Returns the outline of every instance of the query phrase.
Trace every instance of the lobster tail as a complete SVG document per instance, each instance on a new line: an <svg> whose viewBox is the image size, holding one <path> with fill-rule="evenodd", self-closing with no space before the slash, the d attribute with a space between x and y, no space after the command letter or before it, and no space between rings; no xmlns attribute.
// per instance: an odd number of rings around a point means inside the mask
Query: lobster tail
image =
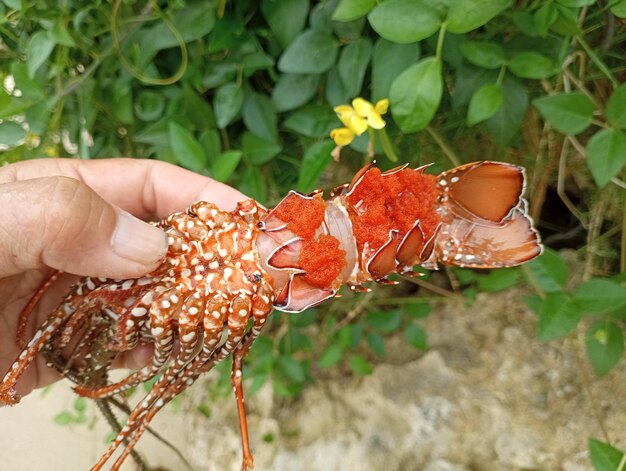
<svg viewBox="0 0 626 471"><path fill-rule="evenodd" d="M384 172L370 164L362 168L349 184L335 189L326 202L319 191L307 196L292 191L265 218L257 242L261 263L273 280L276 294L275 307L288 312L298 312L333 297L341 285L347 284L355 288L370 280L384 282L390 273L411 273L414 264L435 270L439 264L484 268L508 267L520 264L540 254L542 249L537 232L533 228L522 196L525 185L523 168L511 164L485 161L464 165L435 176L424 173L425 166L413 170L404 166Z"/></svg>
<svg viewBox="0 0 626 471"><path fill-rule="evenodd" d="M436 204L441 223L435 241L433 255L426 265L437 263L478 268L495 268L516 266L539 255L542 250L539 236L532 226L532 221L527 212L526 203L522 196L525 185L524 168L505 163L485 161L468 164L443 173L437 179L440 195Z"/></svg>

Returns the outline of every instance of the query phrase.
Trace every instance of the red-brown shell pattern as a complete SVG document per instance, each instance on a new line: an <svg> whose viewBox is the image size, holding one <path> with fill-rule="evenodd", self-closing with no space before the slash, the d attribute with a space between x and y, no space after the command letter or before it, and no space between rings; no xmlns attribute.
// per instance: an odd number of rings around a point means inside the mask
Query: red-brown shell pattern
<svg viewBox="0 0 626 471"><path fill-rule="evenodd" d="M154 414L176 395L193 383L200 374L228 355L239 351L243 355L262 328L272 308L274 298L271 280L259 265L255 245L259 222L267 211L251 199L240 203L234 211L226 212L209 203L201 202L195 204L186 212L173 214L157 224L167 233L169 247L165 260L155 272L136 280L81 279L36 333L4 378L0 386L0 403L14 403L20 400L14 390L16 381L41 349L47 354L50 364L59 367L58 357L74 339L69 358L65 358L63 374L71 379L78 379L77 393L94 398L111 397L159 374L164 374L145 399L140 402L109 451L95 469L100 469L121 442L137 440ZM107 384L106 372L116 354L133 348L140 342L154 343L155 352L151 363L119 382ZM253 321L250 331L245 331L252 317ZM242 372L236 369L232 375L240 377ZM123 455L128 454L133 446L128 446ZM121 464L121 458L114 464L114 469Z"/></svg>
<svg viewBox="0 0 626 471"><path fill-rule="evenodd" d="M19 402L14 384L41 350L51 366L76 383L78 394L97 399L110 398L161 374L146 397L132 410L124 427L93 470L102 469L120 445L125 447L111 468L118 470L158 410L228 355L233 355L232 382L239 412L244 460L241 469L249 469L253 462L248 443L242 388L242 360L262 329L273 307L296 313L333 297L343 283L360 290L363 282L373 279L383 283L390 272L410 273L413 264L436 269L438 264L494 268L518 265L540 254L542 247L523 200L524 178L523 168L500 162L475 162L445 172L436 177L422 175L425 167L406 171L404 166L384 173L367 165L348 185L335 190L325 202L320 192L307 196L291 192L279 206L288 200L296 210L269 212L252 200L241 201L234 211L226 212L207 202L197 202L185 212L174 213L156 225L167 233L169 247L165 260L155 272L136 280L81 279L34 335L0 383L0 405ZM150 363L120 381L109 384L107 374L115 355L136 347L140 343L154 344L154 354ZM314 242L335 240L312 255L323 269L329 257L341 257L329 281L309 280L302 261L303 247L317 247ZM18 331L18 344L29 313L51 283L47 281L24 310ZM365 216L378 224L375 246L369 246L373 231L359 219ZM348 201L355 190L372 189L356 202ZM365 185L364 180L387 182L387 188L377 183ZM405 211L405 201L413 201L411 211ZM379 203L392 197L391 207ZM310 214L318 215L313 223Z"/></svg>

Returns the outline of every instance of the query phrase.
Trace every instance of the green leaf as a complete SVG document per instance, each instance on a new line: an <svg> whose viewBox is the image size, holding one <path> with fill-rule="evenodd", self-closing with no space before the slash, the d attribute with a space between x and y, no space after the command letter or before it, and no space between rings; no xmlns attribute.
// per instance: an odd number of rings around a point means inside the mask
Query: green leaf
<svg viewBox="0 0 626 471"><path fill-rule="evenodd" d="M607 443L591 438L589 438L588 442L589 456L595 470L596 471L616 471L622 460L624 453Z"/></svg>
<svg viewBox="0 0 626 471"><path fill-rule="evenodd" d="M194 171L199 172L206 168L207 162L207 158L202 147L195 138L192 133L182 126L174 122L170 122L168 127L169 133L169 139L170 145L175 154L177 159L180 164L189 169Z"/></svg>
<svg viewBox="0 0 626 471"><path fill-rule="evenodd" d="M307 30L301 34L291 43L278 62L278 68L281 72L307 74L318 74L328 71L335 63L337 56L339 44L337 40L332 36L326 33L314 30Z"/></svg>
<svg viewBox="0 0 626 471"><path fill-rule="evenodd" d="M385 342L384 338L380 335L374 332L368 332L367 337L367 343L377 356L384 356L385 352Z"/></svg>
<svg viewBox="0 0 626 471"><path fill-rule="evenodd" d="M424 302L416 302L409 304L405 305L403 309L404 313L409 316L415 318L424 318L428 316L432 311L432 305Z"/></svg>
<svg viewBox="0 0 626 471"><path fill-rule="evenodd" d="M619 130L615 129L603 129L591 137L588 142L586 150L587 154L587 163L598 186L603 187L609 182L611 178L617 176L626 163L626 134Z"/></svg>
<svg viewBox="0 0 626 471"><path fill-rule="evenodd" d="M75 47L76 44L69 32L67 28L64 24L60 18L55 23L50 33L52 40L57 44L64 46L71 47Z"/></svg>
<svg viewBox="0 0 626 471"><path fill-rule="evenodd" d="M467 122L468 126L472 126L478 123L488 119L494 115L500 108L503 102L503 95L501 87L496 84L487 84L478 89L473 95L468 108Z"/></svg>
<svg viewBox="0 0 626 471"><path fill-rule="evenodd" d="M416 324L408 324L404 331L404 337L408 344L417 349L421 350L425 350L427 347L427 334L422 328L422 327Z"/></svg>
<svg viewBox="0 0 626 471"><path fill-rule="evenodd" d="M540 35L544 37L547 36L550 27L554 24L558 17L558 10L552 2L548 2L543 5L535 12L534 16L534 20L536 28Z"/></svg>
<svg viewBox="0 0 626 471"><path fill-rule="evenodd" d="M624 351L624 339L622 331L619 325L611 321L600 321L595 323L589 328L586 338L586 343L587 353L594 370L598 376L602 376L608 373L619 361L623 355Z"/></svg>
<svg viewBox="0 0 626 471"><path fill-rule="evenodd" d="M132 97L133 99L132 91L130 85L124 84L120 82L114 83L111 99L111 104L113 108L114 115L120 123L127 124L132 124L134 121Z"/></svg>
<svg viewBox="0 0 626 471"><path fill-rule="evenodd" d="M357 96L361 90L366 71L371 58L372 48L372 42L368 39L361 39L345 46L341 52L338 64L338 72L340 77L349 96Z"/></svg>
<svg viewBox="0 0 626 471"><path fill-rule="evenodd" d="M558 16L556 21L551 25L551 31L562 36L575 36L583 33L578 24L579 18L579 12L578 8L569 8L557 4Z"/></svg>
<svg viewBox="0 0 626 471"><path fill-rule="evenodd" d="M388 333L397 329L400 325L402 313L398 310L391 311L377 311L369 312L366 317L366 325L375 330L382 333Z"/></svg>
<svg viewBox="0 0 626 471"><path fill-rule="evenodd" d="M338 341L345 349L354 348L360 343L362 336L363 330L363 326L360 324L356 324L352 325L347 325L338 330L337 335Z"/></svg>
<svg viewBox="0 0 626 471"><path fill-rule="evenodd" d="M278 369L281 373L292 381L299 383L303 383L306 378L305 371L303 365L292 357L286 355L278 358L277 365Z"/></svg>
<svg viewBox="0 0 626 471"><path fill-rule="evenodd" d="M153 27L142 30L140 34L140 47L144 56L143 59L149 61L154 55L158 51L170 48L179 48L179 38L173 34L171 28L173 28L178 31L186 43L197 40L209 34L215 25L216 14L215 7L204 2L188 2L185 7L174 12L169 24L163 21L156 22Z"/></svg>
<svg viewBox="0 0 626 471"><path fill-rule="evenodd" d="M557 71L555 64L547 57L539 53L533 52L522 52L514 55L509 61L508 66L512 73L522 78L535 79L540 79L548 77L555 74Z"/></svg>
<svg viewBox="0 0 626 471"><path fill-rule="evenodd" d="M272 69L275 64L275 62L273 58L267 54L262 52L254 52L245 56L244 56L241 62L242 71L244 76L248 77L257 72L255 71Z"/></svg>
<svg viewBox="0 0 626 471"><path fill-rule="evenodd" d="M338 66L334 66L327 74L325 92L325 96L329 104L334 107L335 106L349 102L351 98L348 94L345 86L339 77Z"/></svg>
<svg viewBox="0 0 626 471"><path fill-rule="evenodd" d="M420 56L420 50L419 43L402 44L398 44L379 38L374 47L372 59L371 79L372 99L374 101L389 97L389 91L392 83L395 79L399 75L418 60Z"/></svg>
<svg viewBox="0 0 626 471"><path fill-rule="evenodd" d="M510 6L512 2L511 0L455 0L452 4L448 12L447 19L447 31L459 34L466 33L482 26L488 22L506 8Z"/></svg>
<svg viewBox="0 0 626 471"><path fill-rule="evenodd" d="M578 308L585 313L598 314L618 310L626 305L626 288L614 282L607 279L591 279L578 287L574 293L574 300Z"/></svg>
<svg viewBox="0 0 626 471"><path fill-rule="evenodd" d="M3 3L8 7L12 9L17 11L21 11L22 4L21 0L3 0Z"/></svg>
<svg viewBox="0 0 626 471"><path fill-rule="evenodd" d="M0 86L0 119L4 119L22 113L30 107L32 103L31 101L20 97L15 97L10 95Z"/></svg>
<svg viewBox="0 0 626 471"><path fill-rule="evenodd" d="M598 0L556 0L557 3L566 7L575 8L593 5Z"/></svg>
<svg viewBox="0 0 626 471"><path fill-rule="evenodd" d="M237 150L230 150L218 155L212 162L212 177L217 180L223 182L227 181L236 169L244 152Z"/></svg>
<svg viewBox="0 0 626 471"><path fill-rule="evenodd" d="M310 336L304 334L298 329L291 327L287 330L286 334L281 337L279 344L279 348L281 352L291 354L298 351L313 351L313 344ZM298 317L297 315L292 317Z"/></svg>
<svg viewBox="0 0 626 471"><path fill-rule="evenodd" d="M83 397L77 397L74 401L74 409L78 412L84 412L86 409L87 404L86 403L86 399Z"/></svg>
<svg viewBox="0 0 626 471"><path fill-rule="evenodd" d="M28 70L28 77L32 79L39 68L47 59L54 48L55 43L50 34L46 31L38 31L32 35L26 47L26 59Z"/></svg>
<svg viewBox="0 0 626 471"><path fill-rule="evenodd" d="M341 125L334 111L329 107L325 105L308 105L293 113L285 120L283 124L286 129L312 138L323 138L328 137L330 132L333 128L341 126Z"/></svg>
<svg viewBox="0 0 626 471"><path fill-rule="evenodd" d="M343 356L343 349L341 345L337 344L332 344L327 348L321 356L318 362L318 366L321 368L326 368L335 365L340 362Z"/></svg>
<svg viewBox="0 0 626 471"><path fill-rule="evenodd" d="M70 424L74 422L74 418L73 414L67 411L63 411L54 416L53 421L58 425L66 425Z"/></svg>
<svg viewBox="0 0 626 471"><path fill-rule="evenodd" d="M542 116L554 129L565 134L577 134L583 131L591 124L594 108L593 104L589 98L580 92L574 92L572 93L564 93L536 98L532 103L538 110Z"/></svg>
<svg viewBox="0 0 626 471"><path fill-rule="evenodd" d="M360 355L352 354L354 355L350 355L349 360L350 367L353 372L359 375L365 376L366 375L370 375L373 371L372 367L366 359Z"/></svg>
<svg viewBox="0 0 626 471"><path fill-rule="evenodd" d="M223 129L230 124L240 111L243 105L244 99L243 88L234 83L228 83L216 89L213 105L215 113L217 127Z"/></svg>
<svg viewBox="0 0 626 471"><path fill-rule="evenodd" d="M502 85L504 100L501 108L490 118L485 122L485 126L492 135L497 143L502 146L506 145L519 131L528 107L528 94L526 90L517 80L512 77L505 77Z"/></svg>
<svg viewBox="0 0 626 471"><path fill-rule="evenodd" d="M23 127L19 124L11 121L4 121L0 123L0 144L5 145L9 147L13 147L19 144L24 140L26 136L26 132Z"/></svg>
<svg viewBox="0 0 626 471"><path fill-rule="evenodd" d="M610 2L609 1L610 7L610 11L616 16L620 18L626 18L626 0L614 0Z"/></svg>
<svg viewBox="0 0 626 471"><path fill-rule="evenodd" d="M530 275L543 291L547 293L560 291L566 287L568 276L568 267L563 258L556 252L550 248L544 247L544 252L538 257L526 264L526 268L530 271Z"/></svg>
<svg viewBox="0 0 626 471"><path fill-rule="evenodd" d="M428 125L434 116L439 106L443 89L443 81L440 61L433 57L430 57L422 60L405 71L397 77L391 85L390 94L391 110L394 118L399 127L406 133L419 131Z"/></svg>
<svg viewBox="0 0 626 471"><path fill-rule="evenodd" d="M542 300L538 315L538 338L541 340L550 340L564 336L576 327L582 316L581 311L576 308L566 293L561 292L547 293L546 298Z"/></svg>
<svg viewBox="0 0 626 471"><path fill-rule="evenodd" d="M279 144L267 141L249 132L245 132L242 139L242 150L250 162L256 165L260 165L269 161L281 152L282 146Z"/></svg>
<svg viewBox="0 0 626 471"><path fill-rule="evenodd" d="M389 0L378 5L368 16L369 23L376 32L383 38L396 43L408 43L419 41L432 35L440 28L441 20L437 12L419 0Z"/></svg>
<svg viewBox="0 0 626 471"><path fill-rule="evenodd" d="M147 122L156 121L161 117L165 108L165 98L163 95L153 91L147 90L142 90L138 96L134 104L135 115L140 119Z"/></svg>
<svg viewBox="0 0 626 471"><path fill-rule="evenodd" d="M263 204L267 198L267 189L263 175L257 166L248 166L241 176L240 190L245 194Z"/></svg>
<svg viewBox="0 0 626 471"><path fill-rule="evenodd" d="M626 83L623 83L615 89L607 102L606 115L609 122L614 126L620 128L626 128Z"/></svg>
<svg viewBox="0 0 626 471"><path fill-rule="evenodd" d="M270 142L278 142L277 117L270 100L267 96L254 92L246 92L243 108L243 120L247 128L256 135Z"/></svg>
<svg viewBox="0 0 626 471"><path fill-rule="evenodd" d="M28 68L26 63L18 61L11 63L10 72L14 79L16 88L22 92L22 96L30 99L37 100L47 98L41 83L36 78L32 79L28 77Z"/></svg>
<svg viewBox="0 0 626 471"><path fill-rule="evenodd" d="M334 141L325 140L314 144L307 148L302 159L302 163L299 174L297 186L298 191L305 193L312 191L316 186L317 180L321 174L332 161L331 153L335 146Z"/></svg>
<svg viewBox="0 0 626 471"><path fill-rule="evenodd" d="M517 284L519 277L519 269L515 268L507 268L505 269L497 269L486 275L482 276L478 279L478 288L483 291L496 292L509 288Z"/></svg>
<svg viewBox="0 0 626 471"><path fill-rule="evenodd" d="M210 160L214 159L222 152L220 135L217 129L208 129L202 132L198 140L203 149L205 154L208 158Z"/></svg>
<svg viewBox="0 0 626 471"><path fill-rule="evenodd" d="M504 50L499 44L485 41L466 41L459 46L463 55L469 62L477 66L489 69L496 69L501 67L504 63Z"/></svg>
<svg viewBox="0 0 626 471"><path fill-rule="evenodd" d="M364 16L372 10L376 4L376 0L341 0L334 12L332 18L333 20L346 22L355 20Z"/></svg>
<svg viewBox="0 0 626 471"><path fill-rule="evenodd" d="M207 100L199 94L188 84L183 84L183 92L181 100L182 108L186 117L193 123L195 128L197 129L206 131L215 128L216 124L215 116L212 108Z"/></svg>
<svg viewBox="0 0 626 471"><path fill-rule="evenodd" d="M288 46L305 26L309 7L309 0L263 0L261 3L261 11L268 23L272 31L283 48Z"/></svg>
<svg viewBox="0 0 626 471"><path fill-rule="evenodd" d="M319 80L320 76L316 74L289 74L285 73L280 75L272 93L272 102L276 111L281 112L288 111L299 107L305 104L313 98L318 90Z"/></svg>

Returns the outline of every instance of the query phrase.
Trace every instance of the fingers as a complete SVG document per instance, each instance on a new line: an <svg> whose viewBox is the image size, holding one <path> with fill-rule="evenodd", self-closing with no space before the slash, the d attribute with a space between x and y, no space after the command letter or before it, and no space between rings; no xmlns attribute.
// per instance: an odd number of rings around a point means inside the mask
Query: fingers
<svg viewBox="0 0 626 471"><path fill-rule="evenodd" d="M117 356L114 361L112 367L115 368L127 368L135 371L140 369L149 364L154 353L154 349L152 345L148 344L140 344L140 345L129 351L124 352Z"/></svg>
<svg viewBox="0 0 626 471"><path fill-rule="evenodd" d="M46 266L74 274L120 278L136 277L155 269L165 254L167 246L165 234L159 230L108 203L84 183L68 177L44 177L0 185L0 276L5 277L17 273Z"/></svg>
<svg viewBox="0 0 626 471"><path fill-rule="evenodd" d="M80 160L72 159L43 159L16 163L0 169L0 183L54 175L63 175L82 180L104 199L142 219L157 219L175 211L182 211L198 200L210 201L225 210L233 209L238 201L246 199L245 195L230 187L206 177L160 161L137 159L119 159Z"/></svg>

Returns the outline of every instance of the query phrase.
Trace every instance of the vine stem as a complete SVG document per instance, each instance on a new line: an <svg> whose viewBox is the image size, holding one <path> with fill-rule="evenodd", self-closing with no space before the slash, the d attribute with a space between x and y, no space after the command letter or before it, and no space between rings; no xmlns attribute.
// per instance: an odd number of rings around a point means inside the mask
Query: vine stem
<svg viewBox="0 0 626 471"><path fill-rule="evenodd" d="M500 69L496 82L496 85L501 86L505 76L507 68L506 64L503 64Z"/></svg>
<svg viewBox="0 0 626 471"><path fill-rule="evenodd" d="M624 191L624 203L622 217L621 245L620 260L620 272L626 271L626 191Z"/></svg>
<svg viewBox="0 0 626 471"><path fill-rule="evenodd" d="M582 35L575 35L576 39L585 51L590 58L596 65L600 70L608 79L612 83L613 88L617 88L619 86L619 82L615 78L608 67L592 49L583 37Z"/></svg>
<svg viewBox="0 0 626 471"><path fill-rule="evenodd" d="M385 128L381 128L377 133L379 137L381 145L386 155L391 161L396 162L399 160L398 156L395 151L392 144L388 134Z"/></svg>
<svg viewBox="0 0 626 471"><path fill-rule="evenodd" d="M441 149L455 166L460 166L461 162L460 160L454 151L447 143L443 137L433 128L431 126L427 126L426 129L433 139L434 139Z"/></svg>
<svg viewBox="0 0 626 471"><path fill-rule="evenodd" d="M444 41L446 31L447 23L443 22L440 29L436 48L436 56L437 60L441 61L442 57L442 52Z"/></svg>

